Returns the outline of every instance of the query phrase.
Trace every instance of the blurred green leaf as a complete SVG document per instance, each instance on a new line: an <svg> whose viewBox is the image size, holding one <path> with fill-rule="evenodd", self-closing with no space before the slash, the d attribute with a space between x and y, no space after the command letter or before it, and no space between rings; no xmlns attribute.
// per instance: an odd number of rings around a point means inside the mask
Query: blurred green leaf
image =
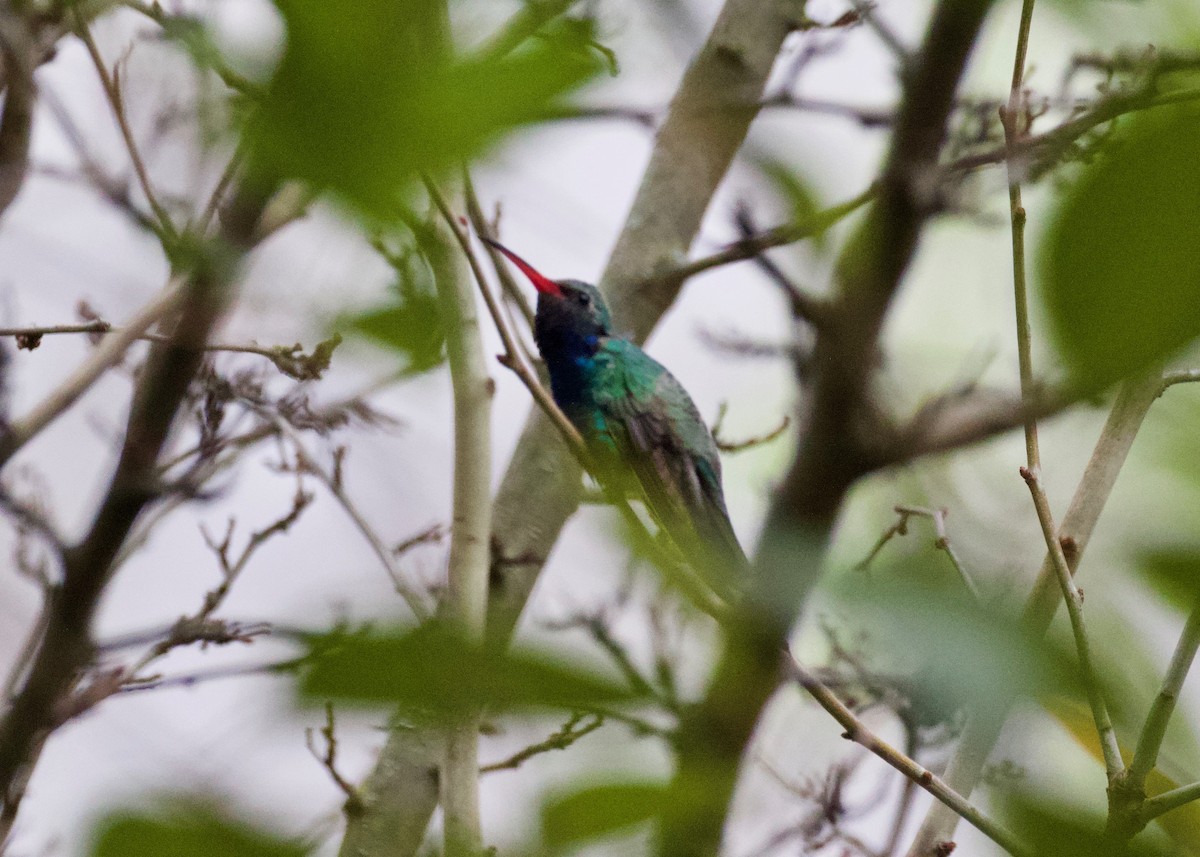
<svg viewBox="0 0 1200 857"><path fill-rule="evenodd" d="M614 833L651 819L662 811L669 790L665 783L640 782L624 782L587 787L561 798L551 801L542 810L542 830L545 843L553 849L561 849L588 840Z"/></svg>
<svg viewBox="0 0 1200 857"><path fill-rule="evenodd" d="M1102 817L1076 806L1068 806L1058 797L1028 790L1022 793L1007 795L1001 803L1003 821L1013 833L1028 845L1035 857L1182 857L1181 853L1146 836L1137 837L1131 842L1117 842L1103 835L1105 822Z"/></svg>
<svg viewBox="0 0 1200 857"><path fill-rule="evenodd" d="M300 178L319 188L332 190L366 213L387 217L394 213L404 188L419 173L453 167L509 130L538 118L559 98L596 74L603 62L591 45L594 35L591 23L553 21L511 54L453 58L437 5L426 0L355 0L336 4L317 0L276 0L286 23L286 45L253 130L257 166L271 176Z"/></svg>
<svg viewBox="0 0 1200 857"><path fill-rule="evenodd" d="M1030 639L1016 617L986 606L966 591L959 581L946 579L939 570L942 584L925 575L937 557L926 562L902 557L894 560L885 579L872 579L857 571L846 572L832 591L838 605L854 626L866 629L868 651L889 663L869 667L909 675L909 693L914 715L921 723L945 722L966 703L983 706L1006 704L1017 696L1063 695L1076 697L1081 691L1075 661L1051 644Z"/></svg>
<svg viewBox="0 0 1200 857"><path fill-rule="evenodd" d="M122 813L112 815L100 823L92 851L93 857L212 857L303 857L309 850L299 845L280 839L242 823L223 817L211 806L183 806L157 815Z"/></svg>
<svg viewBox="0 0 1200 857"><path fill-rule="evenodd" d="M302 671L301 692L312 699L337 698L365 704L402 703L417 711L438 715L486 706L491 711L538 708L586 708L630 701L634 697L626 687L569 662L526 651L504 652L471 643L451 628L434 623L408 632L380 632L369 630L353 633L339 631L306 639L310 653L295 664Z"/></svg>
<svg viewBox="0 0 1200 857"><path fill-rule="evenodd" d="M412 270L398 270L398 277L392 289L394 297L389 303L344 319L340 323L350 330L389 350L396 352L404 358L403 374L415 375L435 368L445 362L445 333L433 284L429 278L416 276Z"/></svg>
<svg viewBox="0 0 1200 857"><path fill-rule="evenodd" d="M1177 549L1152 551L1143 556L1140 563L1140 569L1153 590L1172 606L1188 613L1196 607L1200 596L1200 552L1190 548Z"/></svg>
<svg viewBox="0 0 1200 857"><path fill-rule="evenodd" d="M759 167L789 206L791 217L794 223L800 224L816 222L816 217L823 210L818 196L798 172L780 161L765 159L760 162ZM811 240L816 248L823 251L828 248L827 227L814 231Z"/></svg>
<svg viewBox="0 0 1200 857"><path fill-rule="evenodd" d="M1086 384L1100 385L1138 370L1172 354L1200 333L1200 169L1200 113L1193 107L1163 107L1133 115L1097 162L1086 169L1061 202L1042 247L1043 294L1057 343L1074 374Z"/></svg>

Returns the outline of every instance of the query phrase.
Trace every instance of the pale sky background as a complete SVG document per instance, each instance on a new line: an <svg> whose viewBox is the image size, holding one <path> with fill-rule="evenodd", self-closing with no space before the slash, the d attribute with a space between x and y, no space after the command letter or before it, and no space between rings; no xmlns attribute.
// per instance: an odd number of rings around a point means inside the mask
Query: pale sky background
<svg viewBox="0 0 1200 857"><path fill-rule="evenodd" d="M320 711L297 709L287 680L256 676L114 698L54 735L36 771L11 849L14 857L82 854L96 818L161 794L207 794L239 808L242 815L288 835L326 836L321 855L335 852L340 794L304 747L304 727L320 725ZM886 382L901 410L967 377L1011 385L1016 375L1003 173L991 169L970 183L984 216L932 227L889 325ZM596 279L622 222L648 157L652 133L627 121L589 121L523 131L487 157L475 174L485 204L504 203L503 240L551 276ZM70 322L82 298L118 324L161 287L167 272L156 243L82 185L35 173L0 227L0 321L5 324ZM874 479L856 493L839 542L853 555L888 525L895 502L947 505L953 541L990 593L1021 591L1041 556L1040 537L1020 479L1021 444L1011 437L980 450ZM783 301L751 264L745 263L695 277L653 337L648 349L680 378L709 419L727 401L730 436L761 434L791 412L795 388L782 361L735 359L704 344L702 329L781 343L787 334ZM319 207L253 254L238 309L220 332L221 341L316 344L338 311L381 301L391 272L331 207ZM223 616L321 629L340 619L407 619L380 566L342 511L313 483L318 499L290 534L260 551L220 612ZM295 484L267 467L279 455L269 443L252 452L215 502L189 505L169 518L111 585L97 624L100 639L162 626L195 609L219 576L197 524L216 532L236 513L242 538L286 510ZM394 387L373 399L401 428L348 431L347 488L385 539L395 543L449 515L449 377L443 369ZM89 518L111 470L113 439L124 419L130 380L116 372L27 448L5 474L11 488L40 484L61 527L75 535ZM697 27L663 30L668 5L598 0L601 39L619 55L621 74L588 90L587 102L655 108L667 103L686 59L719 8L712 0L683 2ZM541 796L584 766L595 776L664 772L663 749L611 724L571 750L483 780L486 841L511 848L534 832ZM750 141L799 169L826 205L857 195L872 178L887 135L835 117L779 111L759 118ZM1152 538L1195 518L1187 508L1145 502L1164 480L1141 440L1088 561L1088 603L1099 624L1114 606L1158 619L1147 599L1103 571L1122 568L1121 537L1138 529ZM1142 4L1096 3L1088 22L1068 23L1069 4L1048 2L1037 11L1030 51L1032 86L1053 93L1074 49L1169 43L1179 20ZM590 508L570 522L523 626L530 638L547 636L537 623L609 599L623 561L607 512ZM847 31L841 49L813 63L801 77L801 94L864 106L887 106L896 92L891 57L868 28ZM67 38L37 81L65 104L100 159L118 176L127 170L125 154L82 44ZM758 750L791 776L817 773L846 748L828 716L796 698L773 708ZM172 51L141 40L130 57L126 78L133 125L146 138L162 108L192 90L191 68ZM769 446L726 458L726 493L738 533L752 546L773 483L791 452L791 434ZM48 337L37 351L12 355L9 413L22 414L88 354L84 338ZM1057 510L1064 509L1102 418L1091 411L1055 422L1043 435L1049 489ZM214 21L221 40L245 58L259 57L282 37L272 5L257 0L188 3ZM1015 722L997 757L1056 760L1045 776L1080 776L1102 795L1102 772L1032 715ZM803 809L761 772L741 797L730 855L747 855ZM968 80L968 92L996 98L1006 93L1019 3L1006 0L993 15ZM693 251L710 252L732 238L732 202L747 198L768 224L783 210L745 166L733 168ZM389 372L389 356L364 344L347 342L315 396L334 400ZM382 713L339 711L342 771L355 781L365 774L382 740ZM11 660L39 603L32 584L0 572L0 665ZM496 365L495 474L501 475L529 405L525 391ZM175 654L161 665L167 675L274 660L286 650L263 640L252 646ZM147 154L158 187L187 193L194 153L182 134L169 134ZM73 166L73 152L44 108L36 117L34 157L38 165ZM499 759L553 730L550 720L510 725L484 745L484 761ZM518 7L512 2L459 2L454 17L463 33L484 33ZM928 4L880 0L881 14L907 44L917 43ZM148 23L120 12L94 28L110 63ZM823 289L831 260L803 247L776 256L808 288ZM1182 391L1153 411L1147 432L1167 435L1189 416ZM444 574L443 548L413 554L407 567L427 581ZM886 773L881 762L863 764L850 793L869 797ZM1165 631L1137 642L1161 665L1174 638ZM959 854L990 855L995 849L962 825ZM1027 194L1031 234L1044 222L1046 194L1040 188ZM837 0L811 0L809 15L833 20L847 7ZM644 648L636 613L617 628ZM222 356L220 367L261 365L257 358ZM628 842L595 852L630 853ZM871 721L894 739L894 723Z"/></svg>

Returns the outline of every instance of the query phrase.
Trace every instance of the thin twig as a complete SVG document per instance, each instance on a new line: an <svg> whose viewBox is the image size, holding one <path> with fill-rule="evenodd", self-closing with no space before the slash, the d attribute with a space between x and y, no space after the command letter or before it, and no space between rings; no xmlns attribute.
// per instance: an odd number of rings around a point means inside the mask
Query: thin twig
<svg viewBox="0 0 1200 857"><path fill-rule="evenodd" d="M801 223L787 224L769 229L751 238L738 241L719 252L690 261L643 279L637 288L649 288L665 282L681 282L693 276L713 268L757 257L767 249L791 243L820 234L876 197L877 188L873 185L855 197L817 213Z"/></svg>
<svg viewBox="0 0 1200 857"><path fill-rule="evenodd" d="M1007 105L999 110L1004 132L1006 146L1010 153L1007 162L1009 189L1015 309L1021 391L1023 399L1028 402L1033 394L1032 341L1030 328L1026 276L1025 241L1026 212L1023 206L1020 178L1022 174L1011 151L1026 133L1029 120L1023 94L1023 82L1029 35L1035 0L1023 0L1010 93ZM1027 466L1035 471L1041 467L1036 418L1029 416L1024 425Z"/></svg>
<svg viewBox="0 0 1200 857"><path fill-rule="evenodd" d="M945 508L935 509L909 505L895 505L894 510L898 516L898 520L882 534L866 557L854 567L858 570L865 570L892 538L908 534L908 520L913 517L926 518L932 522L935 530L934 547L947 555L959 576L972 595L978 599L981 594L977 586L954 549L948 536L945 523L949 510Z"/></svg>
<svg viewBox="0 0 1200 857"><path fill-rule="evenodd" d="M362 798L357 789L337 770L337 755L338 745L336 735L336 726L332 702L325 702L325 723L319 731L325 743L325 752L319 752L316 747L314 733L311 727L305 729L305 740L307 749L328 773L333 782L346 797L343 809L347 816L360 815L364 809Z"/></svg>
<svg viewBox="0 0 1200 857"><path fill-rule="evenodd" d="M878 738L832 691L789 656L785 663L794 680L802 687L846 730L843 737L857 743L883 760L955 812L982 833L1016 857L1029 857L1033 852L1012 833L985 815L938 777L905 754Z"/></svg>
<svg viewBox="0 0 1200 857"><path fill-rule="evenodd" d="M314 457L307 449L298 431L280 416L264 412L263 416L273 421L280 435L288 438L297 457L297 466L305 473L316 477L326 488L350 518L382 564L390 579L394 588L420 621L430 618L430 611L421 595L408 583L392 552L370 525L344 490L339 473L332 473L319 465Z"/></svg>
<svg viewBox="0 0 1200 857"><path fill-rule="evenodd" d="M482 766L478 769L481 774L505 770L513 770L532 757L556 750L566 749L583 737L600 728L605 722L605 718L597 714L586 715L582 713L574 713L563 727L542 741L525 748L502 761ZM592 718L589 722L579 725L588 715Z"/></svg>
<svg viewBox="0 0 1200 857"><path fill-rule="evenodd" d="M110 74L91 34L89 25L77 7L72 7L72 13L75 19L75 32L84 44L96 70L123 139L141 188L156 218L163 238L173 242L178 238L177 230L165 208L160 203L151 184L147 170L126 115L123 97L116 77Z"/></svg>
<svg viewBox="0 0 1200 857"><path fill-rule="evenodd" d="M1094 668L1090 643L1085 626L1082 608L1083 598L1076 585L1053 519L1048 500L1036 472L1023 466L1020 472L1030 491L1050 557L1056 571L1069 616L1080 665L1081 673L1103 752L1106 769L1110 782L1121 775L1125 769L1117 739Z"/></svg>

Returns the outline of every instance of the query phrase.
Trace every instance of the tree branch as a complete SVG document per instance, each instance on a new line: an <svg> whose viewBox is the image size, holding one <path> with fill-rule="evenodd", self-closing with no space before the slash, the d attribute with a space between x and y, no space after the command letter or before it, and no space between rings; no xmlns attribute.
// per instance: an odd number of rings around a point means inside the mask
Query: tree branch
<svg viewBox="0 0 1200 857"><path fill-rule="evenodd" d="M469 639L481 642L485 632L490 555L491 511L491 450L490 425L492 382L484 354L474 287L459 255L432 236L428 244L433 264L454 393L454 454L453 507L447 590L443 603L445 617L460 626ZM447 730L440 784L444 821L444 849L448 857L476 857L483 849L479 799L479 734L482 712L475 708L452 719ZM426 179L426 189L449 229L454 229L452 213L436 186Z"/></svg>
<svg viewBox="0 0 1200 857"><path fill-rule="evenodd" d="M0 215L7 210L18 194L28 173L30 145L36 90L33 74L37 59L37 45L27 22L8 4L0 15L0 53L3 57L8 85L3 108L3 116L0 120Z"/></svg>
<svg viewBox="0 0 1200 857"><path fill-rule="evenodd" d="M790 657L788 665L793 679L802 687L847 731L842 736L860 745L883 760L987 836L1015 857L1030 857L1034 853L1012 833L986 816L938 777L905 754L880 739L826 686Z"/></svg>
<svg viewBox="0 0 1200 857"><path fill-rule="evenodd" d="M1077 569L1095 526L1109 497L1148 409L1161 392L1163 383L1160 373L1156 373L1126 381L1117 397L1057 533L1060 543L1069 543L1072 549L1068 558L1072 571ZM982 775L985 763L1008 715L1008 710L1001 706L988 709L969 709L960 741L943 775L949 785L961 794L968 796ZM1040 639L1048 628L1062 598L1053 559L1048 553L1025 607L1023 622L1029 639ZM959 816L936 804L928 813L907 853L907 857L934 857L942 844L952 839Z"/></svg>
<svg viewBox="0 0 1200 857"><path fill-rule="evenodd" d="M32 754L49 733L63 721L61 707L76 678L92 657L90 626L97 605L110 579L113 561L142 510L157 497L157 460L190 384L204 357L202 347L232 298L235 270L228 260L230 250L245 255L268 194L260 186L243 185L232 202L221 231L222 250L201 258L178 292L179 316L172 342L154 345L135 392L124 441L113 476L92 522L83 538L65 552L63 578L53 597L45 633L27 676L0 722L0 799L8 802L11 788L23 778Z"/></svg>

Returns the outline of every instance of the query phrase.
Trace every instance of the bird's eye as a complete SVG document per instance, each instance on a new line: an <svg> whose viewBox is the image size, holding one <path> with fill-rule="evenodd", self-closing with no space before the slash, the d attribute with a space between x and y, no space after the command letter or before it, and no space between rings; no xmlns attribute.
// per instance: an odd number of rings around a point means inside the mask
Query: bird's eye
<svg viewBox="0 0 1200 857"><path fill-rule="evenodd" d="M585 292L577 292L577 299L581 306L585 306L586 307L591 305L591 299L590 295Z"/></svg>

